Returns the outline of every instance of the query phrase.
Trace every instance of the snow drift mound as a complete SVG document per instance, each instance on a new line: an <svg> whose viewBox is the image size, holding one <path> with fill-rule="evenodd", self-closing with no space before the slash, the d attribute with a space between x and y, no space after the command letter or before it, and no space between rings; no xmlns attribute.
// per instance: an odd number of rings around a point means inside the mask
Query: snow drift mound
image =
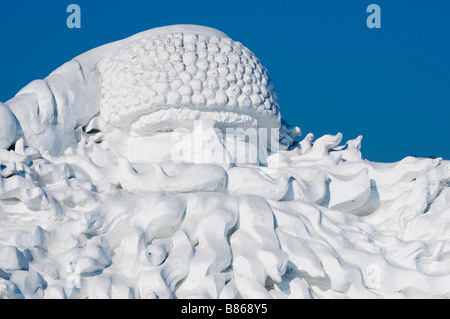
<svg viewBox="0 0 450 319"><path fill-rule="evenodd" d="M266 71L250 51L221 32L205 27L180 25L154 29L90 51L65 64L45 79L32 82L7 103L0 105L0 254L0 297L7 298L306 298L450 297L450 291L450 189L450 163L441 159L422 159L410 157L396 163L374 163L361 158L361 136L342 145L342 134L326 135L315 140L311 132L301 142L294 142L301 129L281 121L274 91Z"/></svg>

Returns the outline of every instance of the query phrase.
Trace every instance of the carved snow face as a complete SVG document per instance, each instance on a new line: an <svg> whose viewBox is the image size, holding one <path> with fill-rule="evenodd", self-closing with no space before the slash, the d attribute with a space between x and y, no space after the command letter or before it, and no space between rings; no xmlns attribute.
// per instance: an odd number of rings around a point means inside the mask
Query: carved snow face
<svg viewBox="0 0 450 319"><path fill-rule="evenodd" d="M98 66L102 77L102 96L100 108L101 114L107 122L121 129L130 131L139 135L152 135L157 131L171 130L190 125L196 120L203 119L214 120L218 127L238 126L243 127L262 127L267 128L280 127L280 115L276 95L267 72L255 55L240 43L227 38L216 36L208 36L191 33L162 33L148 36L119 47L113 54L103 60Z"/></svg>

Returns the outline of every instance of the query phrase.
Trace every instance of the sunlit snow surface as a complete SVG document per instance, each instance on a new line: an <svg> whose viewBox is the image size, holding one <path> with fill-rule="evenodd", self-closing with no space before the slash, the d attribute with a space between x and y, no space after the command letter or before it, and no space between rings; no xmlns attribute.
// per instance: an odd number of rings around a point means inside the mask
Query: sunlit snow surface
<svg viewBox="0 0 450 319"><path fill-rule="evenodd" d="M215 30L193 26L174 26L154 30L90 51L66 64L44 80L31 83L13 99L0 106L1 147L7 148L16 135L13 148L0 150L0 297L9 298L435 298L450 297L450 162L439 159L406 158L397 163L376 163L361 159L361 137L342 143L342 134L318 137L308 133L301 142L292 142L301 132L281 121L275 94L267 72L249 50ZM281 148L274 151L273 142L268 153L254 161L237 158L232 151L243 149L258 152L247 140L234 139L210 129L214 126L221 128L281 128ZM188 143L196 134L200 134L202 143ZM231 52L241 52L239 61L232 62ZM175 145L184 147L184 153L174 152ZM224 162L217 161L217 154L223 154ZM129 66L141 65L133 72Z"/></svg>

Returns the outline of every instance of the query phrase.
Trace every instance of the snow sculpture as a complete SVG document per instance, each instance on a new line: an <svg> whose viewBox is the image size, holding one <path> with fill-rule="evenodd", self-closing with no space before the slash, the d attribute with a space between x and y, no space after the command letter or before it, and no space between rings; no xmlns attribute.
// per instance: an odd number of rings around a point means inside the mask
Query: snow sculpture
<svg viewBox="0 0 450 319"><path fill-rule="evenodd" d="M154 29L86 52L56 70L45 79L33 81L8 102L0 105L0 298L307 298L450 297L450 213L450 163L441 159L406 158L396 163L374 163L363 159L361 153L362 135L340 147L343 134L316 136L309 132L301 142L294 139L301 134L299 127L287 125L281 118L276 96L266 70L250 51L221 32L207 27L179 25ZM261 145L249 139L228 136L229 128L259 134L259 129L277 131ZM269 148L266 163L239 159L231 153L241 147L253 154L261 148ZM172 150L184 145L194 156L188 160ZM213 155L222 149L229 160L224 163L216 161ZM200 145L190 145L191 137L202 136Z"/></svg>

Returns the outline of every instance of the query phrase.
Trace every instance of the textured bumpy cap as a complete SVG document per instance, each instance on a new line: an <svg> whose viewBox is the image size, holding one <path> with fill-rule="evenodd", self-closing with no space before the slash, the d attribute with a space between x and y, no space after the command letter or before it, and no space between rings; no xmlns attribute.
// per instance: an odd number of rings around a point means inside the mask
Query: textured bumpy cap
<svg viewBox="0 0 450 319"><path fill-rule="evenodd" d="M16 136L16 131L17 127L16 122L16 118L10 110L6 105L0 102L0 149L6 148L10 147L14 140Z"/></svg>
<svg viewBox="0 0 450 319"><path fill-rule="evenodd" d="M203 27L198 27L199 32L181 28L175 33L171 29L145 34L120 46L99 64L99 70L102 76L102 97L100 111L106 121L120 128L132 128L138 121L145 123L145 118L150 119L152 114L159 113L158 118L169 121L189 112L212 114L212 118L223 123L241 120L245 118L260 127L279 127L281 118L274 88L266 70L252 52L241 44L219 33L201 32Z"/></svg>

